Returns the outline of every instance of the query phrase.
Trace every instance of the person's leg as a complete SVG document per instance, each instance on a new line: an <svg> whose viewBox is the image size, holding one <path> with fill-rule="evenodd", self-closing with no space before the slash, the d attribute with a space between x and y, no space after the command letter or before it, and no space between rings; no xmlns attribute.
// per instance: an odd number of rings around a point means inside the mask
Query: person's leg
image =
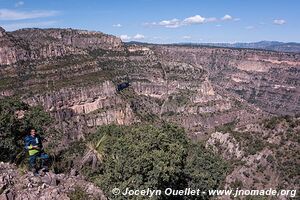
<svg viewBox="0 0 300 200"><path fill-rule="evenodd" d="M29 161L30 169L34 174L35 176L37 174L36 165L36 157L38 156L34 155L30 155L32 156L29 156Z"/></svg>
<svg viewBox="0 0 300 200"><path fill-rule="evenodd" d="M44 153L42 153L41 152L40 157L42 161L42 169L43 167L46 172L48 169L48 162L49 158L48 154Z"/></svg>

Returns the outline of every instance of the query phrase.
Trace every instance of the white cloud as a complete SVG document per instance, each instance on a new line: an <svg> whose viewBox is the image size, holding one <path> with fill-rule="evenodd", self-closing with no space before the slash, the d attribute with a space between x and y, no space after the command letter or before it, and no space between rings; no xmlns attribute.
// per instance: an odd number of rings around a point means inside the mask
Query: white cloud
<svg viewBox="0 0 300 200"><path fill-rule="evenodd" d="M24 2L22 1L17 1L19 2L15 3L15 7L19 7L24 5Z"/></svg>
<svg viewBox="0 0 300 200"><path fill-rule="evenodd" d="M49 27L57 23L57 21L44 21L40 22L30 22L18 23L6 24L2 25L5 30L10 31L11 31L23 28L34 28L45 27Z"/></svg>
<svg viewBox="0 0 300 200"><path fill-rule="evenodd" d="M274 21L273 19L273 24L280 25L282 25L286 23L287 22L283 19L275 19Z"/></svg>
<svg viewBox="0 0 300 200"><path fill-rule="evenodd" d="M167 28L175 28L179 27L181 23L180 20L179 20L175 18L171 20L165 20L161 21L158 23L153 22L152 25L157 25L155 24L166 27Z"/></svg>
<svg viewBox="0 0 300 200"><path fill-rule="evenodd" d="M186 35L181 38L185 39L191 39L192 37L188 35Z"/></svg>
<svg viewBox="0 0 300 200"><path fill-rule="evenodd" d="M59 14L59 12L57 11L35 11L25 12L6 9L0 9L0 20L19 20L30 19L46 17L54 16Z"/></svg>
<svg viewBox="0 0 300 200"><path fill-rule="evenodd" d="M148 26L151 27L156 26L160 26L168 28L177 28L183 26L191 25L196 24L200 24L216 22L223 21L232 20L237 21L241 20L238 18L234 18L231 16L227 14L225 16L220 19L218 19L215 17L209 17L207 18L200 15L196 15L189 17L186 18L182 20L180 20L176 18L174 18L170 20L163 20L159 22L143 23L144 26Z"/></svg>
<svg viewBox="0 0 300 200"><path fill-rule="evenodd" d="M146 37L144 35L140 34L136 34L133 38L133 39L140 40L144 39Z"/></svg>
<svg viewBox="0 0 300 200"><path fill-rule="evenodd" d="M234 19L231 17L233 16L231 16L227 14L220 19L224 21L230 20Z"/></svg>
<svg viewBox="0 0 300 200"><path fill-rule="evenodd" d="M114 24L111 26L119 28L123 26L120 24Z"/></svg>
<svg viewBox="0 0 300 200"><path fill-rule="evenodd" d="M186 24L200 24L205 22L205 18L199 15L194 15L196 16L189 17L183 20L183 23Z"/></svg>
<svg viewBox="0 0 300 200"><path fill-rule="evenodd" d="M120 39L123 41L126 41L131 39L131 37L127 35L120 35Z"/></svg>
<svg viewBox="0 0 300 200"><path fill-rule="evenodd" d="M196 24L200 24L208 22L213 22L218 20L215 18L205 18L199 15L195 15L184 19L185 20L181 20L174 18L170 20L163 20L159 22L145 23L143 25L152 27L153 26L161 26L167 28L177 28L181 26L188 25Z"/></svg>

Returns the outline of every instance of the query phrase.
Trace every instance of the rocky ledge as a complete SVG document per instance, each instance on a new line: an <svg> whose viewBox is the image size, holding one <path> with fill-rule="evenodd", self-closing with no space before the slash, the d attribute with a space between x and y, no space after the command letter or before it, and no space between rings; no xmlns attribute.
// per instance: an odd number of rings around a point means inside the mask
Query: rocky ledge
<svg viewBox="0 0 300 200"><path fill-rule="evenodd" d="M76 198L75 195L80 192L85 194L88 199L106 200L107 199L103 194L102 190L93 184L84 180L83 177L73 174L68 175L64 174L55 174L51 172L48 172L42 176L35 176L30 172L19 170L15 165L1 162L0 165L0 200L34 200L38 199L42 200L61 199L67 200Z"/></svg>

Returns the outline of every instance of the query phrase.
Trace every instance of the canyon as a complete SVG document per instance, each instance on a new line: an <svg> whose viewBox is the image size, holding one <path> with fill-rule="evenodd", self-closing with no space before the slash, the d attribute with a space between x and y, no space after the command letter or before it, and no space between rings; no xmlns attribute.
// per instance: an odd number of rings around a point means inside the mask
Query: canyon
<svg viewBox="0 0 300 200"><path fill-rule="evenodd" d="M162 119L183 125L193 135L210 130L218 126L235 120L242 124L261 119L269 115L293 115L299 113L299 73L300 55L296 53L273 52L260 50L232 49L204 47L191 47L171 45L154 45L140 46L123 44L119 38L101 33L66 29L24 29L12 32L6 32L1 28L0 71L1 78L0 95L5 96L17 95L31 105L41 105L54 116L64 132L72 134L85 132L86 128L110 123L127 124L142 120L146 117ZM131 83L129 95L116 92L116 85L125 80Z"/></svg>
<svg viewBox="0 0 300 200"><path fill-rule="evenodd" d="M214 47L175 45L131 44L124 43L117 37L99 32L93 32L70 29L25 29L9 32L0 27L0 98L15 96L32 106L40 105L56 119L53 127L63 133L61 148L72 141L82 138L99 126L109 124L128 125L142 122L158 124L162 121L174 123L183 126L190 138L206 142L207 148L211 148L227 160L237 160L247 164L238 164L226 179L226 186L241 181L245 187L254 184L257 188L262 186L258 183L253 183L253 177L244 178L260 164L267 169L269 179L276 180L269 186L288 185L288 182L279 182L280 170L272 170L267 164L267 157L276 157L278 151L287 152L294 148L293 152L299 152L299 142L282 140L287 137L284 133L288 130L284 124L278 125L281 129L277 131L269 131L264 129L261 123L265 120L275 116L288 115L297 118L300 111L300 53L274 52L275 51ZM256 139L267 140L271 144L286 144L276 151L268 146L250 155L246 153L246 148L236 133L247 134ZM117 91L117 85L123 82L129 82L129 87L121 91ZM217 129L233 123L236 129L230 131ZM292 130L298 132L299 125ZM296 182L289 185L298 187ZM262 135L254 135L261 130Z"/></svg>

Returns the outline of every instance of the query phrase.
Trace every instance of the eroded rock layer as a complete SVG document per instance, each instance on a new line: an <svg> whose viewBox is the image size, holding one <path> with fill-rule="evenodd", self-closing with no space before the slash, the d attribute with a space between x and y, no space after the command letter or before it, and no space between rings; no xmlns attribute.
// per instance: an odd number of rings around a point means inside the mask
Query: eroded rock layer
<svg viewBox="0 0 300 200"><path fill-rule="evenodd" d="M149 121L164 120L180 124L185 127L188 132L198 137L206 131L211 130L218 126L234 121L241 125L257 121L270 114L295 114L300 111L299 102L299 68L300 58L299 54L239 49L155 45L125 45L116 37L97 32L91 32L68 29L24 29L13 32L6 32L1 28L0 69L1 82L0 91L2 96L18 95L25 101L32 105L40 104L56 118L59 127L73 138L81 137L84 132L99 125L114 123L119 124L129 124L144 120ZM118 84L125 81L130 82L130 87L123 91L117 92L116 88Z"/></svg>

